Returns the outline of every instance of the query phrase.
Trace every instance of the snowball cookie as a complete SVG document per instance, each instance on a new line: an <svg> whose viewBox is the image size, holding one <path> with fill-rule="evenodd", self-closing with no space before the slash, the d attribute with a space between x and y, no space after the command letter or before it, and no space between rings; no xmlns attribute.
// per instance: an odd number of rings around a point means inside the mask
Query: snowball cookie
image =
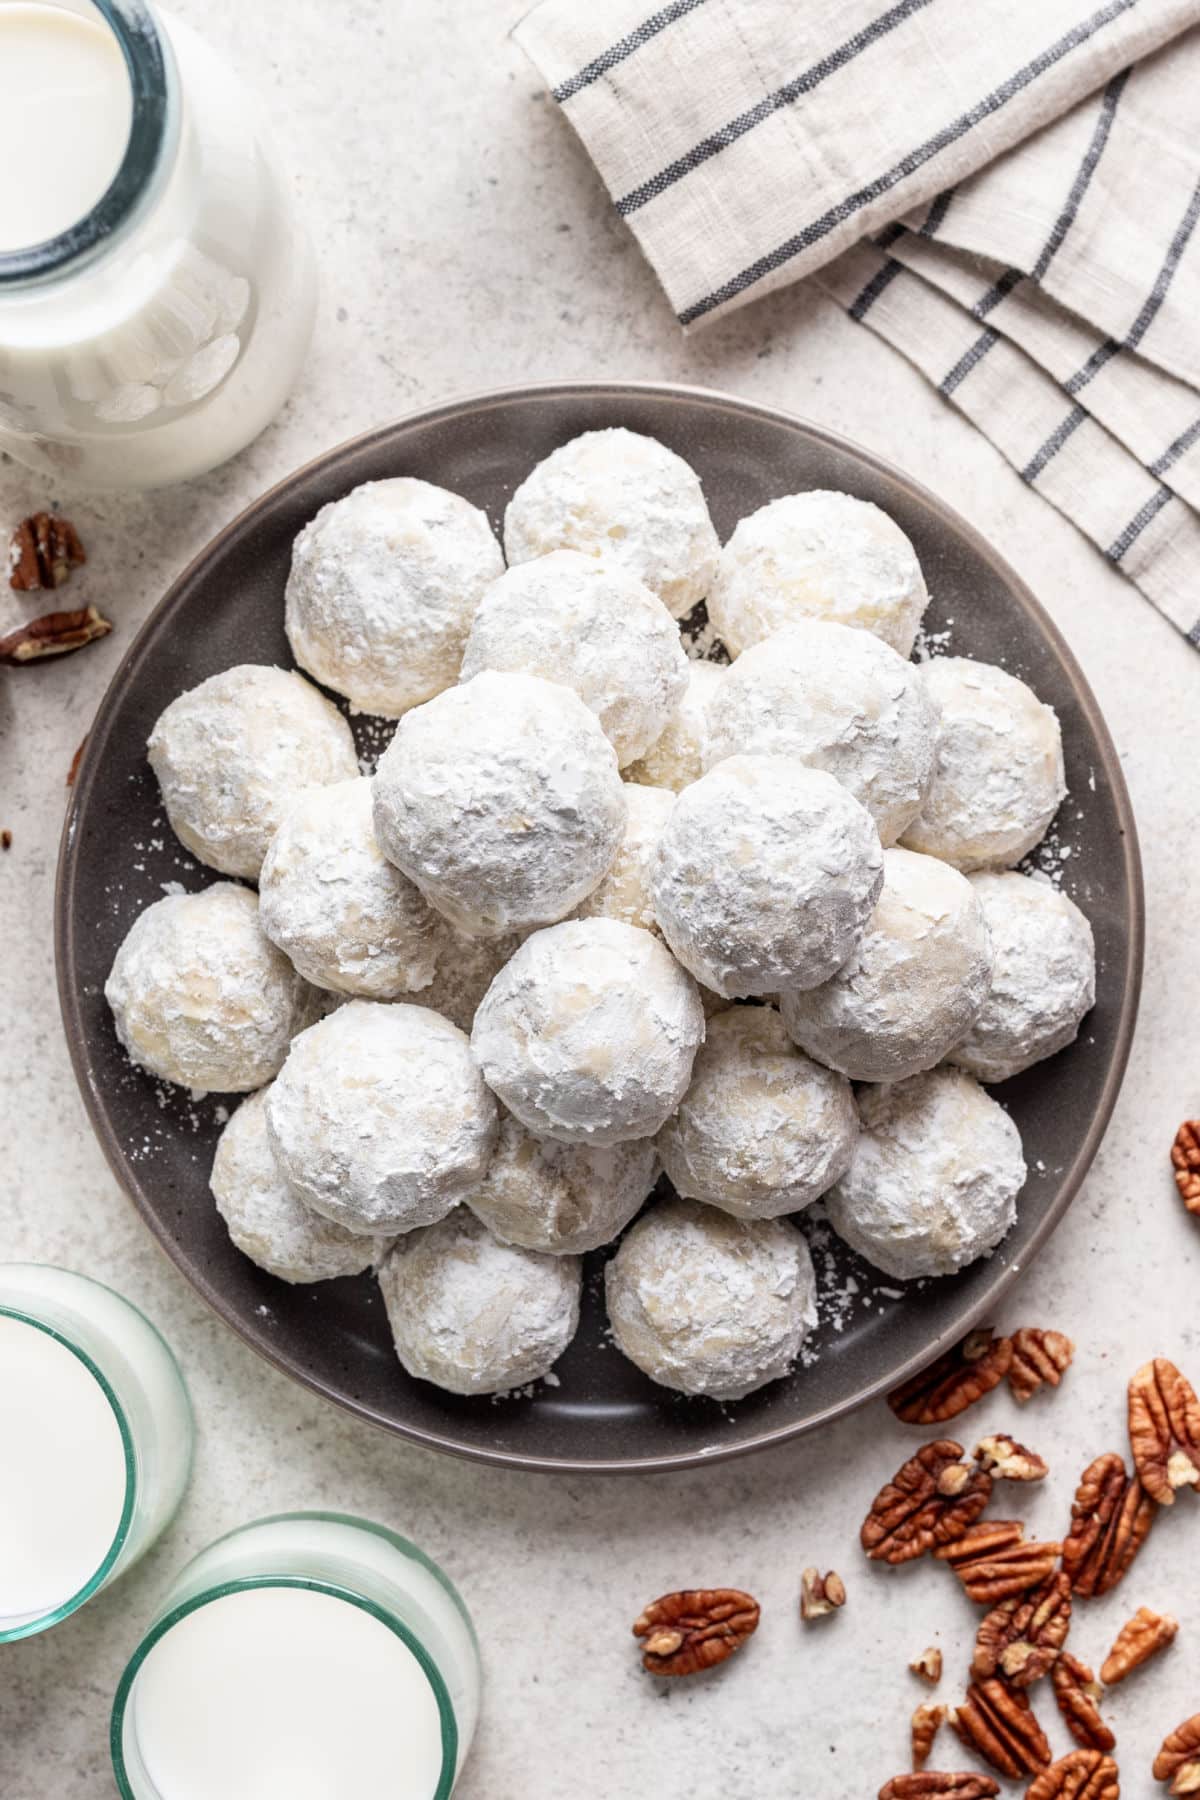
<svg viewBox="0 0 1200 1800"><path fill-rule="evenodd" d="M401 477L361 485L320 510L296 538L285 598L285 627L296 661L319 681L350 699L358 709L395 718L455 683L472 617L487 585L504 571L503 555L484 513L460 496L415 478Z"/></svg>
<svg viewBox="0 0 1200 1800"><path fill-rule="evenodd" d="M269 1142L266 1119L267 1088L250 1095L238 1108L220 1135L209 1182L218 1208L235 1246L262 1269L289 1283L306 1283L361 1274L381 1261L392 1241L389 1237L369 1237L350 1233L301 1204L284 1182Z"/></svg>
<svg viewBox="0 0 1200 1800"><path fill-rule="evenodd" d="M401 1239L378 1274L399 1360L409 1374L461 1395L490 1394L518 1388L545 1375L572 1340L578 1326L581 1283L580 1260L569 1256L547 1256L498 1241L470 1211L460 1207L442 1221Z"/></svg>
<svg viewBox="0 0 1200 1800"><path fill-rule="evenodd" d="M728 665L702 660L688 660L688 684L682 699L660 736L641 758L626 768L626 781L680 791L702 774L707 729L706 714L708 704L728 673Z"/></svg>
<svg viewBox="0 0 1200 1800"><path fill-rule="evenodd" d="M488 588L475 616L467 642L460 679L465 682L484 669L530 673L573 688L598 719L622 766L641 756L657 740L687 689L688 663L675 622L661 602L640 580L616 563L562 549L511 569Z"/></svg>
<svg viewBox="0 0 1200 1800"><path fill-rule="evenodd" d="M297 791L357 776L358 764L351 729L336 707L299 674L270 666L240 665L213 676L171 701L156 723L148 739L148 754L172 829L185 847L204 863L227 874L257 880L268 845Z"/></svg>
<svg viewBox="0 0 1200 1800"><path fill-rule="evenodd" d="M477 1011L471 1039L473 1053L490 1087L531 1132L563 1142L605 1146L653 1135L681 1100L690 1080L694 1055L705 1034L703 1013L696 986L657 937L646 931L610 918L570 921L531 935L500 972Z"/></svg>
<svg viewBox="0 0 1200 1800"><path fill-rule="evenodd" d="M652 888L655 913L664 938L681 962L704 984L725 996L773 993L784 987L809 987L822 982L846 960L863 932L883 882L883 853L870 814L830 775L780 755L729 757L679 796L660 841Z"/></svg>
<svg viewBox="0 0 1200 1800"><path fill-rule="evenodd" d="M966 1037L951 1050L949 1058L985 1082L1002 1082L1075 1041L1082 1018L1095 1001L1095 951L1091 924L1071 899L1048 883L1012 872L981 872L969 877L989 931L995 960L990 992Z"/></svg>
<svg viewBox="0 0 1200 1800"><path fill-rule="evenodd" d="M808 1244L796 1228L782 1219L743 1220L683 1198L671 1198L655 1206L630 1229L605 1271L607 1307L614 1340L622 1352L655 1382L688 1393L732 1401L787 1373L816 1322L815 1279Z"/></svg>
<svg viewBox="0 0 1200 1800"><path fill-rule="evenodd" d="M406 1004L391 1005L354 999L297 1036L267 1100L268 1130L283 1177L300 1200L349 1231L365 1235L394 1234L439 1220L481 1179L491 1154L497 1129L496 1106L472 1061L467 1036L439 1014Z"/></svg>
<svg viewBox="0 0 1200 1800"><path fill-rule="evenodd" d="M502 1113L496 1150L482 1184L466 1197L466 1204L499 1240L554 1255L583 1253L613 1241L639 1211L656 1183L659 1163L652 1137L606 1147L560 1143L535 1137L510 1114Z"/></svg>
<svg viewBox="0 0 1200 1800"><path fill-rule="evenodd" d="M262 1086L280 1070L292 1038L311 1017L312 990L261 930L257 895L235 883L219 882L198 893L166 896L148 907L135 921L118 950L104 989L119 1038L133 1060L152 1074L198 1091L245 1092Z"/></svg>
<svg viewBox="0 0 1200 1800"><path fill-rule="evenodd" d="M805 1208L847 1170L859 1126L850 1084L844 1077L811 1061L792 1044L775 1007L739 1006L712 1019L694 1065L692 1081L677 1112L661 1129L656 1142L665 1171L680 1194L705 1202L741 1218L771 1218Z"/></svg>
<svg viewBox="0 0 1200 1800"><path fill-rule="evenodd" d="M305 792L292 803L270 845L260 876L260 912L263 929L308 980L321 987L365 998L392 999L429 986L435 971L437 918L417 888L383 855L373 834L371 780L362 777Z"/></svg>
<svg viewBox="0 0 1200 1800"><path fill-rule="evenodd" d="M738 753L784 754L834 775L873 816L883 845L893 843L918 812L932 776L937 736L937 709L917 669L873 634L822 620L802 619L752 646L737 661L711 701L707 718L706 769Z"/></svg>
<svg viewBox="0 0 1200 1800"><path fill-rule="evenodd" d="M488 936L555 921L572 911L595 887L611 865L622 840L628 810L614 751L593 714L571 689L535 676L487 671L404 717L380 762L373 787L375 833L384 853L456 927L470 935Z"/></svg>
<svg viewBox="0 0 1200 1800"><path fill-rule="evenodd" d="M902 835L905 847L940 857L964 870L1014 865L1042 839L1066 792L1061 736L1057 715L1026 684L998 667L961 658L939 657L921 666L919 675L942 714L933 777L919 814Z"/></svg>
<svg viewBox="0 0 1200 1800"><path fill-rule="evenodd" d="M1015 1199L1027 1175L1018 1129L1006 1112L964 1071L944 1066L899 1082L859 1092L862 1130L848 1171L825 1198L830 1224L851 1247L887 1275L903 1279L951 1274L993 1250L1015 1220Z"/></svg>
<svg viewBox="0 0 1200 1800"><path fill-rule="evenodd" d="M458 932L446 921L438 917L436 929L436 965L433 979L427 987L404 997L413 1004L439 1012L469 1035L479 1005L495 977L519 947L523 937L515 932L496 938L468 938Z"/></svg>
<svg viewBox="0 0 1200 1800"><path fill-rule="evenodd" d="M812 1057L857 1081L896 1081L936 1064L970 1029L985 1001L991 980L992 952L980 902L967 879L947 864L894 847L884 852L884 886L865 934L843 966L822 987L780 995L782 1018L793 1040Z"/></svg>
<svg viewBox="0 0 1200 1800"><path fill-rule="evenodd" d="M684 616L707 594L715 574L720 547L697 475L682 458L655 440L619 427L584 433L554 451L537 466L516 491L505 513L504 542L509 565L521 564L555 550L570 549L613 560L656 594L676 619Z"/></svg>
<svg viewBox="0 0 1200 1800"><path fill-rule="evenodd" d="M875 505L840 492L815 490L778 498L740 521L722 552L707 610L715 629L734 657L781 627L804 617L815 617L871 631L907 659L929 596L913 546L898 525Z"/></svg>
<svg viewBox="0 0 1200 1800"><path fill-rule="evenodd" d="M576 917L608 916L648 930L657 930L651 891L652 872L660 839L675 804L675 795L666 789L625 783L627 817L623 839L609 871L577 910Z"/></svg>

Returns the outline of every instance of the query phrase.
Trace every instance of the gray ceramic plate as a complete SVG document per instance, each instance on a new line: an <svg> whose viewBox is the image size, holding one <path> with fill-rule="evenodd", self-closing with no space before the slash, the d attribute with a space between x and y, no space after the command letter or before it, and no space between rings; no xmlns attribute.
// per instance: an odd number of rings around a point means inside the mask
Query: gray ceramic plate
<svg viewBox="0 0 1200 1800"><path fill-rule="evenodd" d="M83 1096L114 1172L171 1258L226 1322L279 1368L370 1421L430 1446L498 1463L577 1472L667 1468L741 1453L808 1431L889 1388L983 1316L992 1316L1070 1204L1094 1155L1118 1092L1134 1025L1142 955L1142 893L1134 824L1117 758L1094 699L1062 639L1014 572L960 517L875 456L787 415L700 390L567 383L464 400L429 411L333 450L289 478L227 527L177 581L133 644L97 713L65 826L57 892L56 943L64 1022ZM156 715L180 691L235 662L291 662L281 619L292 538L320 505L368 479L413 474L467 495L499 525L508 496L537 460L581 430L620 424L657 437L684 455L700 475L723 540L740 517L778 495L815 485L846 490L881 504L914 540L933 596L926 627L956 652L1005 664L1059 711L1071 791L1052 841L1067 886L1093 920L1099 957L1099 999L1078 1044L998 1091L1020 1126L1031 1171L1016 1228L995 1255L956 1278L902 1289L873 1273L809 1220L824 1293L821 1328L806 1362L790 1377L728 1409L675 1396L644 1379L607 1341L600 1291L601 1254L591 1259L581 1332L557 1368L558 1382L506 1400L460 1400L407 1377L394 1357L378 1292L369 1277L295 1289L266 1276L231 1247L206 1186L223 1109L217 1096L195 1102L132 1069L116 1040L101 989L117 946L137 914L171 882L198 889L214 877L188 860L166 827L143 747ZM379 751L385 735L361 720L363 749Z"/></svg>

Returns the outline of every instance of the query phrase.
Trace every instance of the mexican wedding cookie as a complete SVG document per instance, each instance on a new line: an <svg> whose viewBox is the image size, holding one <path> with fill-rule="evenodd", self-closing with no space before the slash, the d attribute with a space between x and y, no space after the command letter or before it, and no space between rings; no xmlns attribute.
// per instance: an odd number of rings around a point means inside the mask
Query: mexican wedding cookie
<svg viewBox="0 0 1200 1800"><path fill-rule="evenodd" d="M682 699L660 736L641 758L624 771L628 781L678 792L700 777L703 771L707 731L707 707L729 673L728 665L702 660L690 660L688 664L688 683Z"/></svg>
<svg viewBox="0 0 1200 1800"><path fill-rule="evenodd" d="M826 980L847 958L865 929L883 881L883 852L870 814L830 775L783 756L755 755L730 757L680 794L661 839L653 883L654 910L662 934L682 964L706 986L727 997L773 993L784 987L811 987Z"/></svg>
<svg viewBox="0 0 1200 1800"><path fill-rule="evenodd" d="M260 915L264 931L309 981L324 989L370 999L392 999L429 986L435 971L438 920L417 888L383 855L373 834L371 780L361 777L302 793L290 807L269 848L260 876Z"/></svg>
<svg viewBox="0 0 1200 1800"><path fill-rule="evenodd" d="M467 1208L459 1208L441 1222L402 1237L378 1274L399 1360L409 1374L461 1395L486 1395L518 1388L547 1374L576 1333L579 1316L581 1269L577 1257L543 1255L498 1241Z"/></svg>
<svg viewBox="0 0 1200 1800"><path fill-rule="evenodd" d="M950 1051L950 1059L985 1082L1002 1082L1075 1041L1081 1021L1095 1001L1095 953L1092 929L1086 917L1066 895L1044 882L1012 872L981 872L968 878L982 909L992 942L995 964L990 992L969 1033Z"/></svg>
<svg viewBox="0 0 1200 1800"><path fill-rule="evenodd" d="M708 593L716 568L720 547L697 475L682 458L655 440L619 427L588 432L561 446L538 464L514 494L505 513L504 542L509 565L517 565L563 548L612 559L656 594L676 619L684 616Z"/></svg>
<svg viewBox="0 0 1200 1800"><path fill-rule="evenodd" d="M804 617L815 617L871 631L907 659L929 597L913 546L898 525L875 505L840 492L815 490L778 498L740 521L722 552L718 573L709 598L709 616L718 634L735 657L782 626Z"/></svg>
<svg viewBox="0 0 1200 1800"><path fill-rule="evenodd" d="M272 1146L284 1178L300 1200L344 1228L365 1235L395 1234L438 1221L482 1178L495 1140L496 1106L473 1063L466 1034L436 1013L409 1005L351 1001L297 1036L266 1104Z"/></svg>
<svg viewBox="0 0 1200 1800"><path fill-rule="evenodd" d="M533 1250L559 1255L582 1253L603 1246L616 1238L645 1202L656 1182L659 1167L653 1138L643 1138L607 1147L562 1143L535 1137L510 1114L502 1113L496 1149L482 1184L467 1196L466 1203L497 1238Z"/></svg>
<svg viewBox="0 0 1200 1800"><path fill-rule="evenodd" d="M742 1218L773 1218L806 1207L846 1172L859 1128L850 1083L842 1076L811 1061L791 1043L778 1012L770 1006L739 1006L712 1019L694 1066L692 1081L677 1111L658 1133L657 1146L665 1171L678 1192Z"/></svg>
<svg viewBox="0 0 1200 1800"><path fill-rule="evenodd" d="M879 901L862 938L842 967L820 987L780 994L782 1018L794 1042L819 1061L859 1082L895 1081L935 1065L970 1029L986 1000L992 973L992 951L980 901L964 875L938 860L895 848L884 851L884 882Z"/></svg>
<svg viewBox="0 0 1200 1800"><path fill-rule="evenodd" d="M358 764L350 727L334 705L299 674L270 666L240 665L213 676L173 700L158 719L148 741L149 760L157 778L170 825L185 847L204 863L227 874L256 880L270 840L297 791L357 776Z"/></svg>
<svg viewBox="0 0 1200 1800"><path fill-rule="evenodd" d="M528 674L485 672L402 718L374 779L374 828L383 851L454 925L469 934L487 936L562 919L592 891L609 868L620 845L626 821L626 801L614 750L591 711L570 688Z"/></svg>
<svg viewBox="0 0 1200 1800"><path fill-rule="evenodd" d="M614 918L648 930L656 929L652 892L652 876L660 840L675 803L674 793L662 788L625 783L627 818L623 839L610 869L577 910L578 917L600 916Z"/></svg>
<svg viewBox="0 0 1200 1800"><path fill-rule="evenodd" d="M252 1094L240 1105L221 1133L209 1181L217 1206L235 1246L263 1270L289 1283L307 1283L361 1274L381 1261L392 1240L352 1234L301 1203L282 1178L268 1136L266 1114L267 1088Z"/></svg>
<svg viewBox="0 0 1200 1800"><path fill-rule="evenodd" d="M686 689L688 664L673 617L643 583L617 563L563 549L512 568L487 590L474 617L459 676L464 683L484 669L533 674L572 688L596 716L623 767L643 754L660 736Z"/></svg>
<svg viewBox="0 0 1200 1800"><path fill-rule="evenodd" d="M864 1090L859 1096L862 1129L848 1172L825 1199L831 1225L852 1248L889 1276L904 1279L952 1274L995 1248L1014 1223L1016 1198L1027 1175L1019 1133L1009 1115L964 1071L943 1066L901 1082Z"/></svg>
<svg viewBox="0 0 1200 1800"><path fill-rule="evenodd" d="M134 922L117 953L104 990L120 1040L133 1060L155 1075L198 1091L244 1092L263 1086L279 1071L293 1036L311 1016L312 990L261 930L258 899L252 890L221 881L198 893L167 896L146 908Z"/></svg>
<svg viewBox="0 0 1200 1800"><path fill-rule="evenodd" d="M360 710L395 718L455 683L472 617L487 585L504 571L503 554L484 513L462 497L420 480L402 477L364 484L323 507L296 538L285 600L285 626L296 661L320 682L345 696Z"/></svg>
<svg viewBox="0 0 1200 1800"><path fill-rule="evenodd" d="M606 1146L653 1135L681 1100L690 1080L695 1053L704 1036L704 1016L696 986L656 936L611 918L572 921L532 934L501 971L478 1009L470 1042L489 1087L531 1132L565 1142Z"/></svg>
<svg viewBox="0 0 1200 1800"><path fill-rule="evenodd" d="M914 666L871 633L816 619L804 619L778 631L743 653L709 703L705 767L738 753L786 754L836 777L872 815L883 845L894 843L919 810L932 775L937 738L937 708Z"/></svg>
<svg viewBox="0 0 1200 1800"><path fill-rule="evenodd" d="M1013 866L1042 839L1066 792L1061 734L1057 715L1023 682L997 667L963 658L940 657L921 666L920 676L941 714L934 775L920 812L902 836L906 847L939 857L964 870Z"/></svg>
<svg viewBox="0 0 1200 1800"><path fill-rule="evenodd" d="M809 1248L798 1230L782 1219L743 1220L683 1198L672 1198L655 1206L630 1229L605 1271L607 1308L613 1336L618 1348L651 1379L670 1388L723 1401L736 1400L788 1372L816 1321L815 1280Z"/></svg>

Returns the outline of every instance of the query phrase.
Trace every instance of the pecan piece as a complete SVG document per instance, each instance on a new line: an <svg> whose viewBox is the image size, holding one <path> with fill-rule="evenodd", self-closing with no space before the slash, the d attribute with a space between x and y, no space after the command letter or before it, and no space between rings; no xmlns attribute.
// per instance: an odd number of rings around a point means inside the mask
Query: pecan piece
<svg viewBox="0 0 1200 1800"><path fill-rule="evenodd" d="M1158 1615L1149 1608L1141 1607L1135 1615L1123 1625L1100 1671L1102 1681L1109 1687L1117 1684L1173 1641L1179 1629L1178 1622L1169 1615Z"/></svg>
<svg viewBox="0 0 1200 1800"><path fill-rule="evenodd" d="M802 1572L800 1609L802 1620L809 1621L828 1615L844 1606L846 1599L846 1591L844 1583L836 1571L829 1571L823 1578L817 1568L807 1568Z"/></svg>
<svg viewBox="0 0 1200 1800"><path fill-rule="evenodd" d="M1047 1767L1051 1760L1050 1746L1037 1720L1027 1695L997 1678L971 1684L963 1704L948 1714L949 1723L963 1742L1003 1775L1015 1780Z"/></svg>
<svg viewBox="0 0 1200 1800"><path fill-rule="evenodd" d="M918 1772L924 1768L931 1753L936 1736L947 1715L947 1708L943 1705L921 1704L914 1710L911 1720L911 1744L913 1769Z"/></svg>
<svg viewBox="0 0 1200 1800"><path fill-rule="evenodd" d="M986 1521L973 1527L955 1542L938 1549L935 1554L953 1567L969 1597L975 1602L992 1606L1012 1596L1021 1594L1051 1577L1063 1547L1057 1542L1024 1542L1024 1527L1017 1521Z"/></svg>
<svg viewBox="0 0 1200 1800"><path fill-rule="evenodd" d="M1013 1355L1009 1373L1010 1390L1018 1403L1025 1404L1042 1385L1057 1387L1073 1358L1075 1347L1073 1341L1060 1332L1038 1328L1020 1328L1013 1336Z"/></svg>
<svg viewBox="0 0 1200 1800"><path fill-rule="evenodd" d="M869 1558L899 1564L915 1558L940 1545L947 1545L962 1536L980 1515L990 1498L993 1482L986 1472L962 1463L963 1447L952 1440L939 1440L921 1447L877 1494L861 1529L860 1540Z"/></svg>
<svg viewBox="0 0 1200 1800"><path fill-rule="evenodd" d="M971 1668L971 1675L982 1680L1000 1673L1016 1687L1029 1687L1053 1668L1067 1636L1071 1619L1071 1591L1069 1579L1060 1569L1027 1594L1013 1595L996 1605L980 1623Z"/></svg>
<svg viewBox="0 0 1200 1800"><path fill-rule="evenodd" d="M931 1686L938 1685L943 1671L943 1654L940 1648L931 1645L919 1657L909 1664L910 1671L917 1675Z"/></svg>
<svg viewBox="0 0 1200 1800"><path fill-rule="evenodd" d="M1065 1650L1057 1661L1051 1673L1051 1681L1059 1711L1070 1734L1082 1748L1110 1752L1115 1746L1115 1736L1097 1709L1102 1690L1090 1667Z"/></svg>
<svg viewBox="0 0 1200 1800"><path fill-rule="evenodd" d="M73 568L83 565L88 560L81 541L71 521L44 511L27 516L12 534L9 550L10 586L19 591L57 588L67 581Z"/></svg>
<svg viewBox="0 0 1200 1800"><path fill-rule="evenodd" d="M53 612L27 622L0 639L0 664L16 666L72 652L108 634L113 627L93 606L84 609Z"/></svg>
<svg viewBox="0 0 1200 1800"><path fill-rule="evenodd" d="M1153 1765L1153 1777L1160 1782L1170 1782L1169 1794L1178 1796L1200 1794L1200 1712L1185 1721L1165 1738Z"/></svg>
<svg viewBox="0 0 1200 1800"><path fill-rule="evenodd" d="M1081 1748L1070 1752L1037 1777L1027 1791L1025 1800L1121 1800L1117 1765L1110 1757L1097 1750Z"/></svg>
<svg viewBox="0 0 1200 1800"><path fill-rule="evenodd" d="M989 1777L972 1773L956 1773L924 1770L895 1776L879 1790L878 1800L993 1800L999 1793L998 1784Z"/></svg>
<svg viewBox="0 0 1200 1800"><path fill-rule="evenodd" d="M1044 1458L1007 1434L997 1434L980 1440L973 1453L974 1459L996 1478L1025 1482L1044 1480L1048 1472L1048 1465Z"/></svg>
<svg viewBox="0 0 1200 1800"><path fill-rule="evenodd" d="M734 1653L756 1629L761 1615L758 1603L740 1590L683 1590L661 1597L643 1610L633 1627L634 1636L643 1639L643 1665L650 1673L662 1676L684 1676L716 1666Z"/></svg>
<svg viewBox="0 0 1200 1800"><path fill-rule="evenodd" d="M1063 1566L1070 1577L1075 1594L1085 1597L1100 1596L1114 1588L1125 1575L1149 1533L1158 1509L1146 1494L1137 1476L1128 1477L1123 1459L1115 1453L1107 1453L1095 1459L1084 1472L1076 1492L1069 1531L1063 1546Z"/></svg>
<svg viewBox="0 0 1200 1800"><path fill-rule="evenodd" d="M1160 1356L1137 1371L1128 1387L1128 1416L1130 1441L1135 1469L1148 1495L1160 1505L1173 1505L1176 1489L1182 1486L1200 1487L1200 1403L1191 1385L1170 1360Z"/></svg>
<svg viewBox="0 0 1200 1800"><path fill-rule="evenodd" d="M1194 1214L1200 1214L1200 1121L1190 1120L1181 1124L1171 1149L1171 1158L1177 1188L1187 1210Z"/></svg>
<svg viewBox="0 0 1200 1800"><path fill-rule="evenodd" d="M888 1406L901 1421L922 1427L944 1422L963 1412L1002 1381L1012 1361L1013 1347L1010 1338L995 1340L993 1330L989 1327L972 1331L948 1351L888 1395Z"/></svg>

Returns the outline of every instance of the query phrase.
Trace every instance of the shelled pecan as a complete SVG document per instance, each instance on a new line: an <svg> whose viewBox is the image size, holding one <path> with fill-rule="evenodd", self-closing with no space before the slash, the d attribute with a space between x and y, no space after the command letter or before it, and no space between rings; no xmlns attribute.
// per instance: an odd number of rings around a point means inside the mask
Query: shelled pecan
<svg viewBox="0 0 1200 1800"><path fill-rule="evenodd" d="M1048 1473L1048 1465L1044 1458L1007 1434L996 1434L981 1440L976 1446L972 1456L995 1478L1024 1482L1041 1481Z"/></svg>
<svg viewBox="0 0 1200 1800"><path fill-rule="evenodd" d="M978 1680L1001 1674L1016 1687L1029 1687L1051 1670L1068 1635L1071 1618L1071 1589L1068 1577L1059 1569L1028 1593L1011 1596L994 1607L979 1625L971 1672Z"/></svg>
<svg viewBox="0 0 1200 1800"><path fill-rule="evenodd" d="M925 1771L904 1773L892 1778L879 1791L878 1800L994 1800L1000 1791L997 1783L989 1777L973 1773Z"/></svg>
<svg viewBox="0 0 1200 1800"><path fill-rule="evenodd" d="M949 1723L963 1742L1003 1775L1015 1780L1039 1771L1052 1761L1050 1747L1026 1694L994 1678L970 1684L965 1702L948 1713Z"/></svg>
<svg viewBox="0 0 1200 1800"><path fill-rule="evenodd" d="M661 1597L644 1610L633 1625L633 1635L643 1640L643 1667L659 1676L684 1676L717 1666L737 1651L757 1628L761 1611L756 1601L742 1590L683 1590Z"/></svg>
<svg viewBox="0 0 1200 1800"><path fill-rule="evenodd" d="M1200 1214L1200 1121L1188 1120L1181 1125L1172 1146L1171 1157L1177 1188L1187 1210L1194 1214Z"/></svg>
<svg viewBox="0 0 1200 1800"><path fill-rule="evenodd" d="M1117 1763L1100 1751L1080 1748L1069 1753L1040 1774L1027 1790L1025 1800L1121 1800Z"/></svg>
<svg viewBox="0 0 1200 1800"><path fill-rule="evenodd" d="M1191 1385L1170 1360L1160 1357L1140 1368L1128 1384L1128 1416L1130 1443L1135 1468L1148 1495L1160 1505L1173 1505L1176 1490L1182 1486L1200 1487L1200 1403Z"/></svg>
<svg viewBox="0 0 1200 1800"><path fill-rule="evenodd" d="M1074 1594L1085 1597L1099 1597L1113 1589L1123 1578L1150 1532L1157 1510L1136 1475L1128 1477L1123 1459L1112 1451L1095 1459L1085 1470L1075 1495L1068 1534L1063 1546L1063 1566L1071 1580Z"/></svg>
<svg viewBox="0 0 1200 1800"><path fill-rule="evenodd" d="M1110 1752L1116 1745L1115 1735L1100 1715L1098 1704L1103 1690L1090 1667L1065 1650L1055 1663L1051 1673L1051 1683L1060 1713L1070 1734L1082 1748Z"/></svg>
<svg viewBox="0 0 1200 1800"><path fill-rule="evenodd" d="M0 664L20 666L73 652L106 635L112 630L111 623L103 617L93 605L84 609L52 612L26 622L0 639Z"/></svg>
<svg viewBox="0 0 1200 1800"><path fill-rule="evenodd" d="M1109 1687L1116 1685L1172 1642L1179 1629L1178 1622L1169 1615L1160 1615L1143 1606L1134 1616L1123 1625L1100 1671L1103 1683Z"/></svg>
<svg viewBox="0 0 1200 1800"><path fill-rule="evenodd" d="M910 1671L917 1675L931 1686L937 1685L941 1678L943 1670L943 1654L940 1648L931 1645L917 1658L909 1664Z"/></svg>
<svg viewBox="0 0 1200 1800"><path fill-rule="evenodd" d="M936 1736L946 1718L947 1708L943 1705L922 1704L915 1709L911 1718L911 1745L913 1769L919 1771L923 1769L931 1753Z"/></svg>
<svg viewBox="0 0 1200 1800"><path fill-rule="evenodd" d="M1024 1527L1017 1521L984 1521L972 1527L956 1541L937 1550L936 1557L951 1564L969 1597L977 1603L992 1606L1012 1596L1024 1593L1051 1577L1063 1547L1057 1542L1024 1542Z"/></svg>
<svg viewBox="0 0 1200 1800"><path fill-rule="evenodd" d="M1058 1331L1039 1328L1022 1328L1013 1334L1013 1355L1008 1377L1011 1391L1018 1403L1024 1404L1044 1385L1057 1388L1073 1358L1075 1347L1071 1339Z"/></svg>
<svg viewBox="0 0 1200 1800"><path fill-rule="evenodd" d="M57 588L69 579L72 569L86 563L86 554L77 532L69 520L43 511L28 516L13 532L9 548L10 587L19 591Z"/></svg>
<svg viewBox="0 0 1200 1800"><path fill-rule="evenodd" d="M996 1340L991 1327L974 1330L948 1351L888 1395L888 1406L901 1421L921 1427L941 1423L957 1416L998 1385L1009 1370L1014 1350L1010 1338Z"/></svg>
<svg viewBox="0 0 1200 1800"><path fill-rule="evenodd" d="M990 1497L993 1484L986 1472L962 1463L963 1447L952 1440L939 1440L921 1447L877 1494L861 1529L860 1540L869 1558L897 1565L957 1540L978 1519Z"/></svg>
<svg viewBox="0 0 1200 1800"><path fill-rule="evenodd" d="M1160 1782L1170 1782L1169 1793L1174 1796L1188 1796L1200 1793L1200 1712L1185 1721L1165 1738L1153 1765L1153 1777Z"/></svg>
<svg viewBox="0 0 1200 1800"><path fill-rule="evenodd" d="M807 1622L833 1613L844 1605L847 1597L844 1583L836 1571L829 1571L823 1578L817 1568L807 1568L802 1572L800 1609L802 1619Z"/></svg>

